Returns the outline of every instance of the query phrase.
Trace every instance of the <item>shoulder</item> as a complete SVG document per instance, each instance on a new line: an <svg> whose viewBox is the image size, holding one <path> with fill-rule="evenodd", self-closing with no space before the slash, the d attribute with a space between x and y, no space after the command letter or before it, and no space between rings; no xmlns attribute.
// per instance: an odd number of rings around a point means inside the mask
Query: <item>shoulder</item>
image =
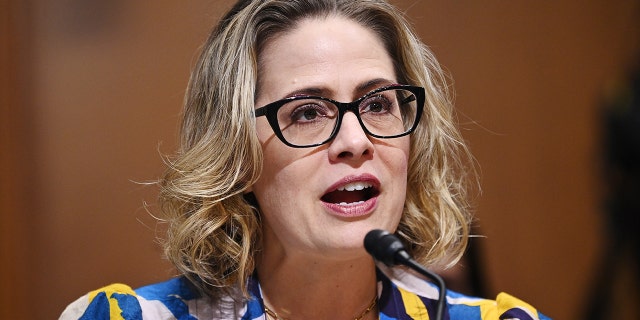
<svg viewBox="0 0 640 320"><path fill-rule="evenodd" d="M381 319L427 319L434 317L438 299L438 287L400 268L388 268L379 265L379 269L383 272L379 276L381 293L379 301L381 310ZM456 320L489 320L508 319L531 320L546 320L551 319L537 311L534 307L527 303L505 293L500 293L495 300L468 296L451 291L447 291L446 298L445 319Z"/></svg>
<svg viewBox="0 0 640 320"><path fill-rule="evenodd" d="M198 298L185 279L181 278L176 278L167 281L143 287L135 290L125 284L114 284L92 291L73 302L63 312L59 319L142 319L144 314L145 318L164 319L196 319L189 316L189 304Z"/></svg>
<svg viewBox="0 0 640 320"><path fill-rule="evenodd" d="M531 305L521 300L506 293L502 293L498 294L495 300L472 297L449 291L447 294L447 301L448 311L452 320L459 319L493 320L504 319L535 320L549 320L551 319L541 313Z"/></svg>
<svg viewBox="0 0 640 320"><path fill-rule="evenodd" d="M140 305L137 300L135 292L128 286L123 284L113 284L90 292L81 297L69 305L63 312L59 319L141 319L141 310Z"/></svg>

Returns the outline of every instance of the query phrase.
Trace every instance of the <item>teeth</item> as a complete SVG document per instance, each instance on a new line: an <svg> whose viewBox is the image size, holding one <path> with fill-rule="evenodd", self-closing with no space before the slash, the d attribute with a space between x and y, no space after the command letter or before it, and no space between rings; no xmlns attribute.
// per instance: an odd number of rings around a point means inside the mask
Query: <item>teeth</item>
<svg viewBox="0 0 640 320"><path fill-rule="evenodd" d="M363 189L372 187L373 186L369 183L365 182L353 182L355 183L350 183L343 186L337 188L338 191L358 191L363 190Z"/></svg>
<svg viewBox="0 0 640 320"><path fill-rule="evenodd" d="M341 202L337 204L340 205L345 206L348 205L355 205L360 204L365 202L363 201L358 201L356 202L351 203Z"/></svg>

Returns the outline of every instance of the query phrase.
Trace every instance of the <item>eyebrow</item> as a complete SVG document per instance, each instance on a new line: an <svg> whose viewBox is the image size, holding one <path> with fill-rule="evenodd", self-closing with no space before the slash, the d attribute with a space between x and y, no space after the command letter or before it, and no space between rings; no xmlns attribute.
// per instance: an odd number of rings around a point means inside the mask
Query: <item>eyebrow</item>
<svg viewBox="0 0 640 320"><path fill-rule="evenodd" d="M355 91L355 96L360 96L380 87L389 85L396 84L396 81L388 79L382 78L376 78L364 82L356 86ZM308 87L304 88L298 89L284 95L284 98L286 98L304 95L315 96L320 96L324 97L329 90L325 88L321 87Z"/></svg>
<svg viewBox="0 0 640 320"><path fill-rule="evenodd" d="M387 86L389 85L396 84L397 82L393 80L382 78L376 78L362 83L356 87L356 91L361 94L363 94L383 86Z"/></svg>
<svg viewBox="0 0 640 320"><path fill-rule="evenodd" d="M295 90L284 95L284 98L299 96L303 95L318 96L322 96L327 90L320 87L305 87L307 88L303 88Z"/></svg>

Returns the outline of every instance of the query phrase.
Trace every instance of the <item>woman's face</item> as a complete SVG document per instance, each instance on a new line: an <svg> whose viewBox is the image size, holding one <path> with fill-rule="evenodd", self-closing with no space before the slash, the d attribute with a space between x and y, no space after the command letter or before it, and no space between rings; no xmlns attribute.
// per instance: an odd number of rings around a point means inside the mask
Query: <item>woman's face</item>
<svg viewBox="0 0 640 320"><path fill-rule="evenodd" d="M264 220L264 249L276 249L292 254L296 252L335 258L351 258L364 255L363 238L370 229L395 230L402 214L406 191L406 182L410 141L408 136L392 139L377 139L367 136L353 113L347 112L336 137L326 145L310 148L291 148L282 143L274 134L265 116L257 118L257 130L264 154L263 173L252 189L258 201ZM298 23L296 28L269 41L261 52L259 64L260 72L256 108L290 96L303 95L321 96L343 102L353 101L374 89L397 82L392 61L381 42L373 32L350 20L338 17L306 19Z"/></svg>

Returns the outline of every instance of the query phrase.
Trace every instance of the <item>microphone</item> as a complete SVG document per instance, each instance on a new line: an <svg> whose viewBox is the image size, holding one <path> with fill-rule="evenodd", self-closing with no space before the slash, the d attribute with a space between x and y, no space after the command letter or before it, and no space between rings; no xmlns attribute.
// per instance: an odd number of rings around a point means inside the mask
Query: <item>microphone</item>
<svg viewBox="0 0 640 320"><path fill-rule="evenodd" d="M383 230L375 229L368 232L364 239L364 246L367 252L377 260L382 262L386 265L390 267L397 265L403 265L408 267L427 277L437 284L439 291L439 295L435 320L441 320L443 314L446 296L446 287L443 279L436 274L431 272L414 260L406 250L402 243L395 235Z"/></svg>

